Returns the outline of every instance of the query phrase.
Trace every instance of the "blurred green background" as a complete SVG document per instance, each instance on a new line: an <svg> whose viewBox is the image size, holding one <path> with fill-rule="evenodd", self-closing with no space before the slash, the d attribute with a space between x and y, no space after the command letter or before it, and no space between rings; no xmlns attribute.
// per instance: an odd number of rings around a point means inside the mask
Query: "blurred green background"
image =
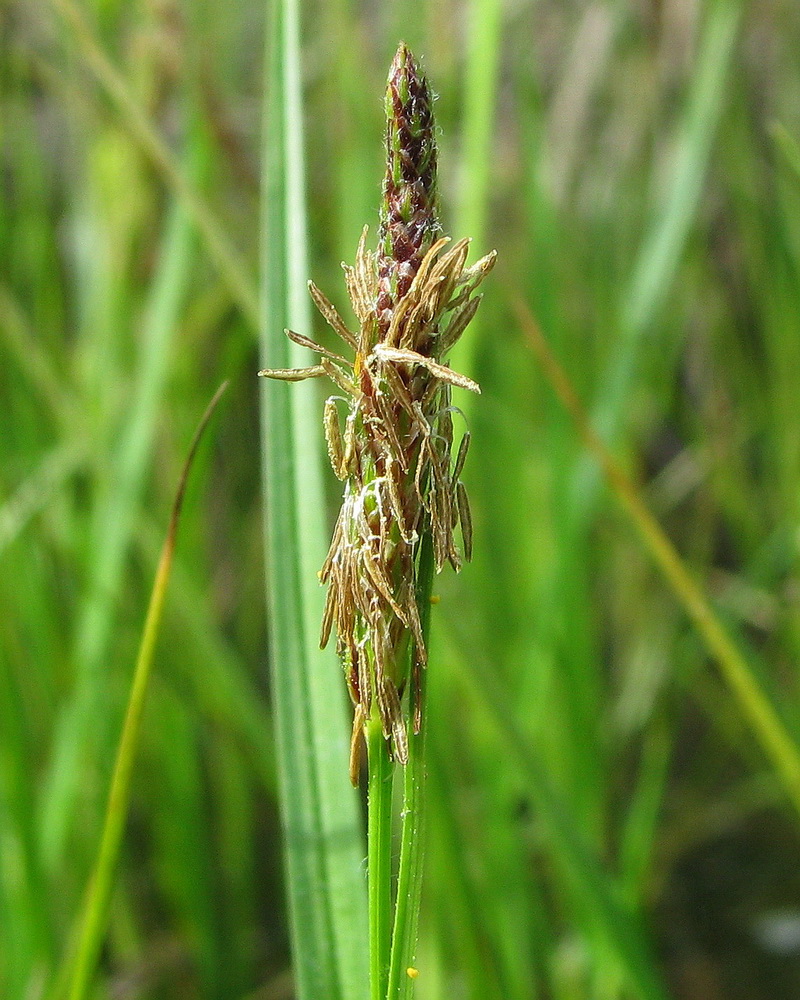
<svg viewBox="0 0 800 1000"><path fill-rule="evenodd" d="M522 295L603 435L690 568L792 736L800 740L800 155L800 7L791 0L743 4L692 0L381 3L309 0L301 7L311 276L346 311L340 260L352 260L362 225L376 226L382 170L382 87L400 37L421 57L438 96L444 228L500 255L474 328L453 363L481 381L481 399L462 400L474 438L465 474L475 518L475 563L438 579L431 662L427 858L416 993L420 1000L505 1000L645 997L621 973L604 921L559 832L542 819L542 773L564 824L595 857L595 876L643 930L642 967L676 1000L796 998L800 993L800 820L741 708L543 376L511 304ZM269 6L204 0L5 0L0 17L0 998L32 1000L45 995L66 946L97 846L105 795L157 557L192 428L221 379L232 382L192 476L134 779L134 794L96 997L285 999L293 996L277 801L264 607L255 325L264 52ZM330 509L319 513L332 526L339 485L328 475Z"/></svg>

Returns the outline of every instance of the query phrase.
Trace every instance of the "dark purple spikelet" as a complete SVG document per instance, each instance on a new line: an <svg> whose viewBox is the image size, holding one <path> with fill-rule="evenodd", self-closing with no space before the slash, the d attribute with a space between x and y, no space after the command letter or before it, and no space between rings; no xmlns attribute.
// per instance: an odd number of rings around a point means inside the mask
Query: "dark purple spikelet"
<svg viewBox="0 0 800 1000"><path fill-rule="evenodd" d="M437 150L432 96L427 80L407 46L400 43L390 68L385 97L387 158L378 242L379 290L377 304L379 339L383 338L389 326L395 305L407 292L426 253L441 231L437 215Z"/></svg>

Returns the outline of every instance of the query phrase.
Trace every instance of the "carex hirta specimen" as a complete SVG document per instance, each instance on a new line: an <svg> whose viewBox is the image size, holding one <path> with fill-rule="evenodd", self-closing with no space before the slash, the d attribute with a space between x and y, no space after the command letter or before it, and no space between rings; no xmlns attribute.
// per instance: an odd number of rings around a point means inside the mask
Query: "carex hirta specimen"
<svg viewBox="0 0 800 1000"><path fill-rule="evenodd" d="M353 266L342 265L359 330L352 332L328 298L310 281L309 291L323 317L353 354L352 361L291 330L286 335L320 355L320 363L301 369L266 369L259 374L288 381L327 376L340 391L324 403L324 426L332 470L346 485L328 556L319 574L328 589L320 642L326 646L333 628L355 710L350 777L356 782L359 743L364 726L376 707L394 759L406 763L409 737L400 701L408 681L419 690L419 673L428 657L417 602L416 574L422 536L430 531L437 573L447 561L458 571L462 558L454 538L460 523L463 558L470 559L472 530L467 495L460 477L470 440L466 432L454 456L452 385L479 393L478 384L446 366L447 355L474 315L481 297L473 293L495 262L494 252L467 268L468 238L453 244L442 233L437 210L437 148L431 91L410 50L401 43L391 65L386 92L386 165L377 252L369 251L365 226ZM421 723L420 699L415 696L412 724L417 732Z"/></svg>

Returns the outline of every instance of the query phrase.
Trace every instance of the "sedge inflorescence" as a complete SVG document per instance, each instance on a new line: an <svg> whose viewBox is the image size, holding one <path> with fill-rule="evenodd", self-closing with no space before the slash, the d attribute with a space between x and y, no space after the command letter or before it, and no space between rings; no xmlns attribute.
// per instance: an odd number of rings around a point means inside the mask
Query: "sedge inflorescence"
<svg viewBox="0 0 800 1000"><path fill-rule="evenodd" d="M448 561L456 571L471 554L472 532L467 494L460 477L470 440L465 432L454 455L452 386L480 392L477 383L447 367L446 356L473 317L482 297L473 293L496 261L494 252L467 268L468 238L453 244L442 235L437 212L437 153L432 98L427 82L406 45L398 46L386 87L386 168L377 253L367 249L367 227L362 233L354 266L344 266L346 285L359 328L352 332L333 305L311 281L308 288L319 311L353 355L352 360L292 331L286 335L320 355L320 363L301 369L266 369L259 374L288 381L327 376L340 391L325 402L324 427L333 472L344 482L343 499L329 551L319 575L328 588L320 641L325 647L333 630L355 709L351 755L351 778L357 782L359 745L365 724L376 710L393 757L402 764L408 759L408 729L400 701L409 679L416 692L427 655L418 604L417 575L421 539L429 531L437 573ZM420 698L415 696L411 715L414 732L421 726ZM460 524L462 551L455 544Z"/></svg>

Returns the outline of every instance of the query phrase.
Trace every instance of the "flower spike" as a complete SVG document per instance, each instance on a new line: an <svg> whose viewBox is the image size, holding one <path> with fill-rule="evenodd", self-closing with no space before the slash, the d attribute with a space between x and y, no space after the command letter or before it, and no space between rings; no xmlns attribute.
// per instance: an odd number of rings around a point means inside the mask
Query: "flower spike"
<svg viewBox="0 0 800 1000"><path fill-rule="evenodd" d="M410 50L401 43L392 63L386 89L386 164L377 253L367 249L367 228L361 234L354 267L344 265L346 285L359 326L353 333L331 303L312 281L308 290L324 319L355 355L351 362L304 336L286 330L290 339L320 355L320 363L306 368L262 371L258 374L287 381L329 376L344 396L331 396L325 404L324 425L331 467L344 486L342 505L320 579L328 588L320 642L324 646L333 632L355 708L350 773L356 784L363 729L376 709L393 758L404 764L408 756L408 732L400 701L409 682L418 689L420 670L427 662L416 584L419 547L426 532L431 534L436 571L448 561L458 571L462 557L454 540L459 524L464 559L471 556L472 527L466 491L460 477L470 437L465 435L453 459L452 386L480 393L478 384L448 367L447 355L473 317L481 297L473 293L495 264L494 252L467 269L468 238L452 244L442 235L437 210L437 152L432 94ZM421 723L420 698L415 696L411 723L416 733ZM349 406L343 430L336 400Z"/></svg>

